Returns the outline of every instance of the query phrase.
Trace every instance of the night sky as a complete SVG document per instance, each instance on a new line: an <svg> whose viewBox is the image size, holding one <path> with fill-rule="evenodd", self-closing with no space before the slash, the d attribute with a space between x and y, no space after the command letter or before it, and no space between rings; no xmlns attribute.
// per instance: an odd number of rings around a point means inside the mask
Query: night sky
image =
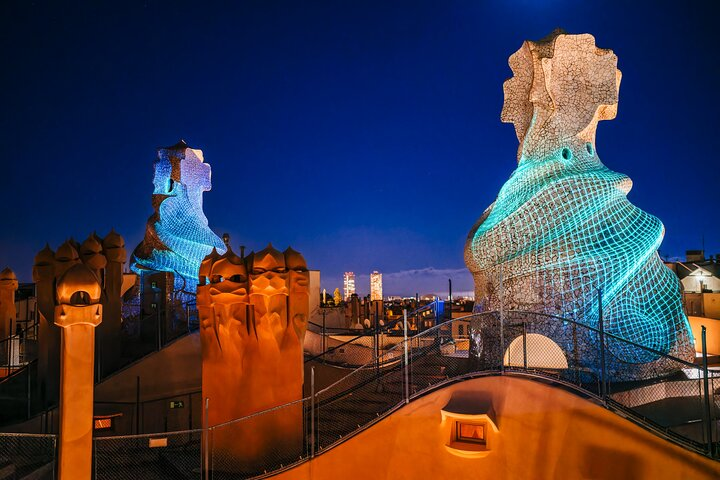
<svg viewBox="0 0 720 480"><path fill-rule="evenodd" d="M571 33L593 33L598 46L615 50L623 76L617 119L598 126L597 151L604 164L633 178L632 203L662 219L667 230L661 254L676 257L704 243L708 254L720 253L716 182L720 73L716 50L717 16L700 2L436 1L226 2L38 2L7 0L0 2L0 134L3 200L0 236L0 267L11 266L23 282L31 279L32 256L48 242L54 249L69 236L82 241L93 229L103 236L113 227L125 237L129 253L141 239L151 210L152 168L157 148L184 140L203 151L213 171L213 189L204 196L204 210L215 233L230 232L232 244L258 250L270 241L282 250L289 245L305 254L311 268L321 269L325 288L341 287L342 271L366 274L375 269L385 272L385 294L445 291L448 276L454 278L456 290L471 290L472 283L464 268L463 247L467 233L516 166L517 141L512 125L501 123L502 83L511 73L506 60L527 39L537 40L559 26ZM358 293L368 292L367 276L359 278Z"/></svg>

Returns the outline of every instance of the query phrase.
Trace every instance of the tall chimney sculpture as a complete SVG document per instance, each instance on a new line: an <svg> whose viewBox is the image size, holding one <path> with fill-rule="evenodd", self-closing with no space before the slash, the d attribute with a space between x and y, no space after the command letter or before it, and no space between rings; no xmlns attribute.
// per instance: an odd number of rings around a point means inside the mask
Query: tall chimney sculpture
<svg viewBox="0 0 720 480"><path fill-rule="evenodd" d="M100 282L92 267L87 264L77 263L58 278L56 286L57 302L55 309L55 325L61 327L60 371L60 398L59 459L58 476L60 480L91 479L92 455L95 330L102 320L101 290Z"/></svg>
<svg viewBox="0 0 720 480"><path fill-rule="evenodd" d="M0 341L1 341L13 335L12 324L16 317L15 294L18 288L18 281L14 272L8 267L0 272ZM7 341L5 347L8 348ZM0 351L3 349L0 346Z"/></svg>
<svg viewBox="0 0 720 480"><path fill-rule="evenodd" d="M118 340L121 326L121 287L123 278L122 265L127 261L124 238L112 229L104 239L93 233L81 245L71 240L62 244L55 253L48 245L36 255L33 270L33 279L36 284L39 318L38 385L41 398L39 408L47 408L57 404L59 392L60 368L60 330L55 326L56 288L57 280L70 268L79 263L86 265L100 281L102 290L101 301L103 305L103 322L97 331L96 352L103 361L99 365L106 372L117 366L120 354L119 344Z"/></svg>
<svg viewBox="0 0 720 480"><path fill-rule="evenodd" d="M190 147L182 140L175 145L159 149L154 166L153 190L152 201L154 212L148 219L144 239L135 249L131 256L130 266L132 270L142 276L156 272L167 272L173 275L174 290L195 294L197 285L197 274L201 261L214 249L222 253L226 251L226 244L208 227L208 221L203 211L203 194L211 189L211 166L205 162L202 150Z"/></svg>
<svg viewBox="0 0 720 480"><path fill-rule="evenodd" d="M100 252L93 250L94 254L101 253L106 260L105 270L103 280L103 289L105 293L103 297L103 323L98 327L96 344L100 358L96 363L99 367L100 372L95 375L105 376L120 367L121 345L118 340L122 326L122 299L123 267L127 259L124 238L112 229L109 234L102 239L94 234L90 237L100 241L102 248Z"/></svg>
<svg viewBox="0 0 720 480"><path fill-rule="evenodd" d="M241 259L229 248L223 256L214 251L201 263L197 295L203 363L202 374L202 397L209 400L209 426L228 423L212 430L213 464L214 470L252 475L271 459L277 460L280 451L291 462L302 453L302 403L298 402L273 412L237 422L231 421L254 413L301 399L303 382L303 340L309 317L309 274L304 257L290 248L282 253L269 244L265 249Z"/></svg>
<svg viewBox="0 0 720 480"><path fill-rule="evenodd" d="M59 480L91 478L92 453L94 377L95 363L95 329L101 324L105 311L120 304L119 286L122 281L122 272L119 267L125 260L124 240L112 230L104 239L92 234L81 245L70 239L53 252L48 245L36 255L32 274L36 284L40 316L39 337L39 376L46 406L54 404L54 399L59 399ZM106 341L99 344L98 349L105 349L113 332L107 331Z"/></svg>
<svg viewBox="0 0 720 480"><path fill-rule="evenodd" d="M469 232L465 249L465 261L475 280L476 310L520 310L567 317L596 328L601 318L599 300L602 292L602 317L606 331L659 352L693 362L694 350L688 321L682 309L679 281L656 254L665 232L660 220L632 205L626 197L633 184L627 176L610 170L601 163L596 151L595 135L598 122L616 117L621 74L617 67L617 56L610 50L596 48L593 35L569 35L560 30L537 42L528 41L508 60L514 76L504 83L505 101L501 117L503 122L513 123L520 143L517 154L518 166L492 203ZM609 342L607 364L610 376L616 379L642 378L677 368L661 356L616 342ZM563 322L543 317L528 328L553 339L565 352L573 351L575 339ZM579 360L588 369L599 369L597 334L578 342L588 347ZM495 333L486 328L477 338L487 337L473 346L478 355L491 348L501 348ZM492 356L501 358L513 338L505 338L505 345Z"/></svg>

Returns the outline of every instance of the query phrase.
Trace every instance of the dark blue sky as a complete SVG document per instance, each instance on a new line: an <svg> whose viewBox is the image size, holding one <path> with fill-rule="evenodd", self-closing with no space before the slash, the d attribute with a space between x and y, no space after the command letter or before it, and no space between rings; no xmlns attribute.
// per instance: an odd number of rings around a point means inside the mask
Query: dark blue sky
<svg viewBox="0 0 720 480"><path fill-rule="evenodd" d="M37 2L6 0L0 4L0 132L3 197L0 266L11 265L22 280L29 280L33 255L48 241L54 248L70 235L82 240L94 229L103 236L112 226L125 236L130 251L140 241L150 209L152 166L156 148L182 139L202 150L213 169L213 190L205 195L205 211L216 233L230 232L233 242L257 250L269 241L282 248L290 245L304 253L311 266L322 270L324 287L335 288L344 270L366 273L376 268L412 284L411 269L462 269L465 235L514 169L517 143L512 126L499 122L503 81L511 75L506 59L527 39L540 39L558 25L571 33L594 33L598 46L615 50L623 73L618 119L599 124L597 150L605 165L634 179L631 202L662 219L667 229L661 253L680 256L686 248L699 248L703 234L707 251L720 253L715 180L719 172L715 145L718 129L720 73L716 45L716 15L700 2L479 1L237 2L227 6L208 2ZM446 271L442 283L393 288L399 294L445 287ZM470 290L468 278L458 273L459 290Z"/></svg>

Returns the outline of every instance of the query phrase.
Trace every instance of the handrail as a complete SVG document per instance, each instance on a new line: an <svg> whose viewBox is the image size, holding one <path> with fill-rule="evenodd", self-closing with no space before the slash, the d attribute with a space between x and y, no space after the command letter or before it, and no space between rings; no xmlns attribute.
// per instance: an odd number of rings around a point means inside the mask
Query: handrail
<svg viewBox="0 0 720 480"><path fill-rule="evenodd" d="M39 321L35 319L33 320L19 321L18 319L12 323L17 326L19 322L25 323L25 327L26 328L22 329L23 336L27 336L27 332L37 329L39 326ZM0 339L0 343L8 341L20 335L18 333L10 332L10 334L4 338Z"/></svg>
<svg viewBox="0 0 720 480"><path fill-rule="evenodd" d="M420 306L415 309L414 311L410 312L407 313L408 317L419 314L421 312L430 310L436 306L437 302L437 300L424 305Z"/></svg>
<svg viewBox="0 0 720 480"><path fill-rule="evenodd" d="M608 332L604 330L603 333L606 337L610 337L642 349L659 356L670 359L676 362L681 363L691 368L700 369L698 365L691 363L673 356L643 345L641 345ZM556 315L539 312L533 312L518 310L505 311L506 314L512 314L516 313L530 315L547 317L574 324L595 332L599 334L600 330L599 329L583 323L578 322L574 320Z"/></svg>
<svg viewBox="0 0 720 480"><path fill-rule="evenodd" d="M672 430L640 412L635 412L633 400L624 406L624 398L609 394L599 386L601 382L594 357L564 368L550 368L525 364L502 369L512 335L486 351L483 366L464 361L473 357L469 351L455 356L451 348L459 336L453 334L453 322L463 322L493 318L492 322L485 324L487 328L495 328L495 319L499 312L487 311L467 315L437 325L395 344L371 361L355 368L328 386L303 398L206 428L202 431L209 431L295 405L304 405L307 416L316 410L327 412L314 418L324 418L326 426L310 432L315 442L323 442L318 450L324 452L367 428L399 408L411 399L416 399L451 383L486 375L525 375L544 378L561 385L569 386L580 394L599 400L599 404L670 441L713 458L713 447L704 448L697 436ZM526 315L541 325L547 320L558 320L580 327L586 332L599 334L600 330L572 319L546 313L513 310L503 312L504 318ZM699 371L698 366L613 334L605 333L608 338L621 341L662 358L673 361L678 372L688 367ZM355 407L353 402L362 401L368 393L377 406L367 411L358 411L359 418L347 420L345 411ZM411 370L413 391L398 395L397 390L383 390L382 385L390 385L409 381L402 374L402 368ZM625 378L632 378L634 365L619 359L621 368L626 362L630 370L620 370L613 382L623 382ZM267 469L260 477L271 475L288 467L279 463L266 465ZM636 386L623 392L643 396L645 383L641 377ZM690 398L713 393L689 391L684 396ZM409 346L413 350L406 361L400 353ZM301 463L312 456L301 456L294 459L293 464ZM681 379L664 376L660 382L675 382ZM655 400L637 397L640 405ZM391 355L396 362L382 362L383 368L379 359L389 360ZM599 347L593 341L589 344L591 351ZM509 322L500 328L515 328ZM599 349L607 348L607 344L600 343ZM359 336L343 344L346 344L363 337ZM588 344L573 347L586 349ZM431 370L438 365L442 367L439 371ZM123 438L138 438L142 434ZM565 355L571 354L566 346ZM368 385L378 383L378 388ZM593 338L584 334L583 339Z"/></svg>
<svg viewBox="0 0 720 480"><path fill-rule="evenodd" d="M44 434L23 433L7 432L0 432L0 436L7 437L15 437L38 438L49 438L56 437L59 435L50 433Z"/></svg>
<svg viewBox="0 0 720 480"><path fill-rule="evenodd" d="M309 396L280 405L272 407L237 418L214 425L208 428L213 429L221 427L248 419L260 416L261 415L278 410L301 403L301 404L310 399Z"/></svg>
<svg viewBox="0 0 720 480"><path fill-rule="evenodd" d="M308 324L325 330L337 330L346 331L353 330L349 328L335 327L327 327L308 320Z"/></svg>
<svg viewBox="0 0 720 480"><path fill-rule="evenodd" d="M0 378L0 386L4 383L9 381L22 373L26 370L30 368L31 365L37 363L38 361L36 358L24 364L17 366L17 368L11 373L4 377ZM4 367L6 366L1 366Z"/></svg>
<svg viewBox="0 0 720 480"><path fill-rule="evenodd" d="M362 387L368 384L381 379L389 373L395 371L391 368L382 368L389 366L388 362L381 361L382 373L359 382L344 390L339 391L338 393L322 401L316 401L316 404L322 406L325 404L334 402L339 398L349 395L358 390ZM316 393L315 397L328 391L333 387L340 384L353 375L362 370L366 370L370 368L374 368L372 362L355 369L347 375L329 385ZM420 357L422 353L430 350L433 346L419 347L420 352L414 352L411 358L415 358ZM383 356L401 347L404 348L404 344L400 343L385 351ZM396 367L398 363L392 363L390 367ZM394 360L399 361L395 357Z"/></svg>
<svg viewBox="0 0 720 480"><path fill-rule="evenodd" d="M391 329L404 319L400 318L375 330L376 329L370 329L370 333L364 333L358 335L353 338L333 347L328 349L323 352L305 360L304 363L306 363L321 357L337 349L347 345L361 338L372 337L376 335L383 334L387 335ZM322 328L322 326L312 322L308 322L308 323ZM337 330L350 330L348 329L334 328ZM334 327L328 327L324 329L326 330ZM367 329L363 329L363 332L367 331ZM317 333L322 335L322 333L314 332ZM395 347L394 345L391 349Z"/></svg>
<svg viewBox="0 0 720 480"><path fill-rule="evenodd" d="M373 362L369 362L354 369L346 375L316 393L316 396L343 382L350 377L363 370L375 368L376 363L374 360ZM387 356L388 355L395 350L404 349L404 341L396 344L390 348L384 351L381 357ZM421 350L413 354L413 358L418 357L424 351L430 350L431 346L419 347L414 350ZM428 332L433 329L428 329L421 333L412 337L408 337L408 342L423 336L423 337L428 336ZM352 388L340 393L347 393L351 392L356 388ZM370 381L378 379L383 375L379 375L375 378ZM437 327L447 326L447 324L442 324ZM381 366L387 362L380 361Z"/></svg>
<svg viewBox="0 0 720 480"><path fill-rule="evenodd" d="M448 322L440 323L421 332L407 339L408 342L437 333L443 328L447 328L452 322L461 321L466 321L474 317L479 318L498 314L500 312L492 310L484 312L474 313L461 317L455 318ZM599 329L590 326L565 317L541 312L533 312L518 310L505 311L505 314L521 314L537 316L549 318L571 323L594 332L599 333ZM624 342L662 357L667 358L694 369L700 369L697 365L685 361L661 352L625 339L616 335L605 332L605 335ZM373 367L376 362L374 361L361 366L357 367L340 379L316 393L316 396L339 384L362 370L366 370ZM384 352L383 356L404 345L404 342L400 342ZM348 389L345 393L349 393L353 389Z"/></svg>
<svg viewBox="0 0 720 480"><path fill-rule="evenodd" d="M307 363L323 356L333 351L349 344L353 342L358 339L366 337L366 335L360 335L353 338L331 348L326 350L321 353L314 356L303 361Z"/></svg>
<svg viewBox="0 0 720 480"><path fill-rule="evenodd" d="M189 429L167 432L160 432L141 434L128 435L106 436L99 436L93 437L93 441L115 441L125 439L145 438L154 437L167 437L173 435L190 434L201 433L205 431L202 427L201 429Z"/></svg>

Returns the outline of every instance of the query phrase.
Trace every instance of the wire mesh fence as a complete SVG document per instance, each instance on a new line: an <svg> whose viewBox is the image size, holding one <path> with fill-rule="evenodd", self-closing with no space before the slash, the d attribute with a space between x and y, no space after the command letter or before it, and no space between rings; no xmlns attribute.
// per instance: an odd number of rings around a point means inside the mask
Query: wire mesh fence
<svg viewBox="0 0 720 480"><path fill-rule="evenodd" d="M195 295L182 291L175 290L163 291L148 287L148 292L142 293L140 288L137 284L129 290L125 295L121 306L122 326L120 338L120 358L113 368L98 369L101 374L99 380L108 376L149 354L160 350L174 341L192 332L198 330L199 326Z"/></svg>
<svg viewBox="0 0 720 480"><path fill-rule="evenodd" d="M403 345L398 344L382 353L375 362L370 363L356 369L343 378L315 394L313 400L315 428L315 451L321 451L329 448L354 432L369 425L399 405L404 398L403 371L402 367Z"/></svg>
<svg viewBox="0 0 720 480"><path fill-rule="evenodd" d="M385 353L403 342L403 333L402 322L393 322L376 329L369 329L359 332L355 330L334 331L330 329L324 329L318 332L307 331L305 343L306 355L305 362L312 362L352 368L359 367L375 362L378 356L381 360L386 357Z"/></svg>
<svg viewBox="0 0 720 480"><path fill-rule="evenodd" d="M705 385L705 372L702 367L674 358L666 356L654 367L655 371L641 380L627 380L628 376L622 370L622 365L616 361L612 362L613 366L606 371L607 397L609 401L666 434L684 443L688 443L700 450L714 451L713 443L717 442L716 428L720 414L711 385L710 376L707 391ZM606 356L611 357L618 351L638 350L637 346L617 337L609 338L606 348ZM645 350L640 355L652 355L655 353ZM627 368L631 369L636 366L627 362Z"/></svg>
<svg viewBox="0 0 720 480"><path fill-rule="evenodd" d="M103 436L145 434L191 430L202 428L202 399L200 390L180 394L136 401L94 401L94 416L99 417L113 418L108 427L95 431L95 436Z"/></svg>
<svg viewBox="0 0 720 480"><path fill-rule="evenodd" d="M408 372L407 379L409 396L419 395L451 379L459 377L473 371L474 367L471 361L468 337L464 334L460 334L459 328L453 328L455 322L448 322L425 331L418 335L408 340Z"/></svg>
<svg viewBox="0 0 720 480"><path fill-rule="evenodd" d="M57 437L53 435L39 435L4 433L0 433L0 478L7 479L31 478L41 480L51 480L55 478L55 473Z"/></svg>
<svg viewBox="0 0 720 480"><path fill-rule="evenodd" d="M94 470L96 479L111 480L140 480L150 478L164 480L190 480L202 478L201 446L203 438L203 430L190 430L159 434L107 437L98 437L94 439Z"/></svg>
<svg viewBox="0 0 720 480"><path fill-rule="evenodd" d="M311 428L304 416L310 412L310 399L306 398L209 428L205 448L208 453L206 457L208 478L218 480L256 477L285 468L306 459L310 455L309 446L311 442L309 438Z"/></svg>
<svg viewBox="0 0 720 480"><path fill-rule="evenodd" d="M600 394L600 376L597 369L599 354L596 350L599 340L599 333L571 320L527 312L511 311L503 313L502 326L502 369L508 371L527 372L572 384L596 395Z"/></svg>
<svg viewBox="0 0 720 480"><path fill-rule="evenodd" d="M444 310L442 301L437 300L429 304L424 305L407 314L407 322L402 317L381 319L376 322L367 319L365 324L356 323L356 328L327 327L323 324L309 322L304 345L306 355L305 362L314 362L345 367L359 367L386 357L385 353L403 342L405 329L408 335L415 336L425 330L445 319Z"/></svg>
<svg viewBox="0 0 720 480"><path fill-rule="evenodd" d="M377 349L375 357L323 389L311 388L307 398L202 430L167 434L95 439L97 478L121 480L139 478L193 478L218 479L263 477L319 454L378 421L413 398L458 379L481 375L508 373L542 376L574 388L679 443L710 455L717 455L718 423L720 416L720 376L711 376L703 367L677 359L567 318L528 312L509 311L480 313L442 323L411 337L404 337L383 349Z"/></svg>
<svg viewBox="0 0 720 480"><path fill-rule="evenodd" d="M33 361L22 368L11 373L10 375L0 379L0 398L2 402L0 410L0 424L7 424L14 421L29 419L32 405L31 400L37 396L37 386L36 382L37 374L37 361Z"/></svg>

